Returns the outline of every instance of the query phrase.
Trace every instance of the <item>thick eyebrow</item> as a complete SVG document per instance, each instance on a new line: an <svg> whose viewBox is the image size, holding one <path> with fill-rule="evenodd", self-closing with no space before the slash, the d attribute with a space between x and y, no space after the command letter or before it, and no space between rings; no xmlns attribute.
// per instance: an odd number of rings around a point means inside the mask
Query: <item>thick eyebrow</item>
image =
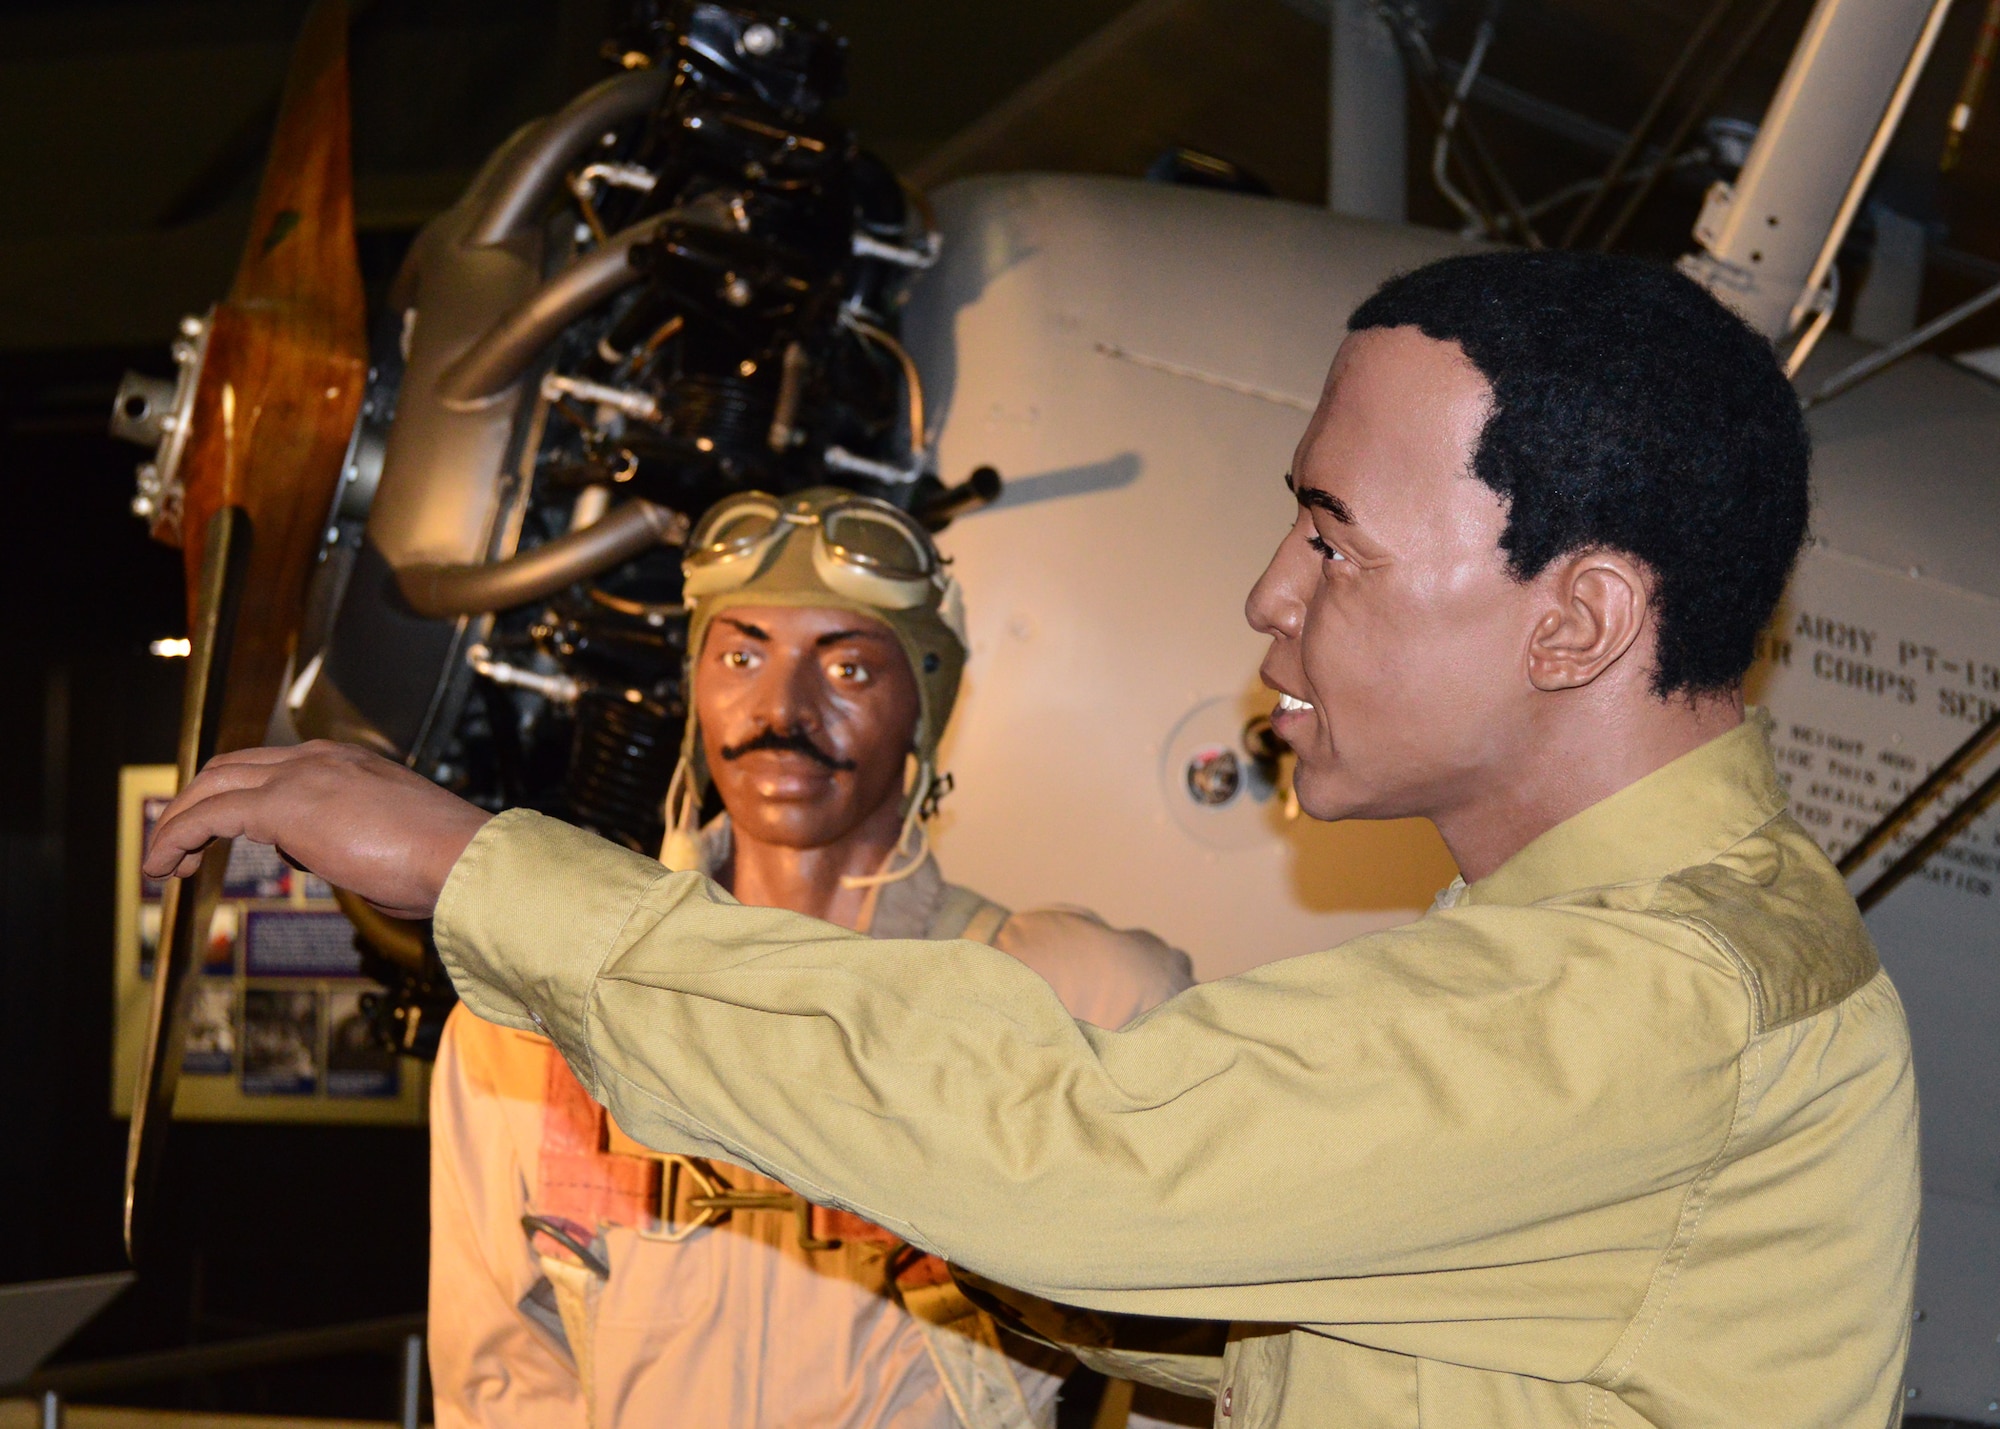
<svg viewBox="0 0 2000 1429"><path fill-rule="evenodd" d="M731 626L748 637L768 643L772 638L767 631L757 625L725 615L715 617L719 622Z"/></svg>
<svg viewBox="0 0 2000 1429"><path fill-rule="evenodd" d="M1298 485L1293 475L1288 472L1285 476L1285 482L1300 505L1324 511L1339 523L1350 526L1357 524L1350 508L1338 497L1317 487Z"/></svg>
<svg viewBox="0 0 2000 1429"><path fill-rule="evenodd" d="M833 631L820 636L815 642L815 647L822 649L845 641L857 639L880 639L891 638L882 631L869 628L854 628Z"/></svg>

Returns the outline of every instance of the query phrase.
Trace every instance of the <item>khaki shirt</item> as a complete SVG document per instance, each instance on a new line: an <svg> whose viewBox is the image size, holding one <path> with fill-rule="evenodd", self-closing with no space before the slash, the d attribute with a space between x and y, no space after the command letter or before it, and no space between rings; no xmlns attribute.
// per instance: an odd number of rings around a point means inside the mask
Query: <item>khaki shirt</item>
<svg viewBox="0 0 2000 1429"><path fill-rule="evenodd" d="M437 942L468 1005L490 1020L544 1028L625 1128L652 1146L746 1163L996 1281L1090 1310L1231 1320L1239 1326L1219 1366L1181 1371L1215 1385L1219 1425L1373 1429L1586 1426L1885 1426L1898 1418L1910 1316L1918 1197L1916 1105L1904 1014L1838 874L1784 807L1761 722L1751 721L1572 818L1415 923L1184 992L1117 1033L1078 1023L1021 963L984 945L932 945L924 958L783 912L739 907L716 888L529 813L502 814L471 843L438 905Z"/></svg>
<svg viewBox="0 0 2000 1429"><path fill-rule="evenodd" d="M484 1022L459 1006L448 1020L431 1086L432 1197L430 1354L438 1429L618 1429L677 1424L818 1426L822 1429L1017 1429L1052 1424L1064 1357L996 1330L894 1237L822 1214L805 1223L819 1243L808 1246L789 1210L741 1212L673 1241L657 1213L690 1224L689 1197L701 1190L686 1173L663 1177L657 1162L627 1154L542 1036ZM1144 932L1115 930L1080 910L1009 912L945 881L929 859L912 876L884 886L870 933L915 938L982 936L1044 974L1076 1017L1116 1026L1191 984L1187 957ZM610 1270L597 1280L525 1234L521 1217L531 1214L567 1226ZM735 1166L704 1163L703 1174L737 1192L784 1192L780 1184ZM718 820L703 834L704 869L724 867L730 852L727 820Z"/></svg>

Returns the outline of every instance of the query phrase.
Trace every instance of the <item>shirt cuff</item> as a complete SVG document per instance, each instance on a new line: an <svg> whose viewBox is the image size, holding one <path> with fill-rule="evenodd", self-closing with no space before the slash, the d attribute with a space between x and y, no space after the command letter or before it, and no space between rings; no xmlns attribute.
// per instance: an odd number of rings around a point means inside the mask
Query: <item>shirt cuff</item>
<svg viewBox="0 0 2000 1429"><path fill-rule="evenodd" d="M433 926L434 940L445 967L467 1008L485 1021L549 1036L574 1067L588 1067L587 1029L589 998L601 966L620 944L620 936L644 894L668 874L659 863L569 825L528 810L515 809L489 819L455 864L438 899Z"/></svg>

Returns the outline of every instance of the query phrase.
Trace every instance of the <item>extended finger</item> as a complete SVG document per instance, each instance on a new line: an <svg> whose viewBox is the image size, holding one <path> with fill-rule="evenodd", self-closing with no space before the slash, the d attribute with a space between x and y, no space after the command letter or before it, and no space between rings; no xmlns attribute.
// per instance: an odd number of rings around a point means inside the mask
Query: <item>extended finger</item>
<svg viewBox="0 0 2000 1429"><path fill-rule="evenodd" d="M157 871L150 861L152 847L149 843L146 855L142 856L142 870L147 878L159 882L190 877L201 867L205 857L206 847L174 855L176 860L171 867Z"/></svg>
<svg viewBox="0 0 2000 1429"><path fill-rule="evenodd" d="M260 801L257 787L211 791L192 803L184 804L176 814L171 806L154 831L141 865L148 877L184 876L183 863L216 839L247 836L262 843L252 826Z"/></svg>
<svg viewBox="0 0 2000 1429"><path fill-rule="evenodd" d="M205 856L205 850L198 850L181 857L179 861L169 873L157 875L149 874L148 876L162 881L166 878L184 878L192 876L200 868Z"/></svg>
<svg viewBox="0 0 2000 1429"><path fill-rule="evenodd" d="M271 763L219 762L224 756L212 761L181 790L162 812L160 823L165 823L195 804L221 793L258 787L268 781L274 772Z"/></svg>

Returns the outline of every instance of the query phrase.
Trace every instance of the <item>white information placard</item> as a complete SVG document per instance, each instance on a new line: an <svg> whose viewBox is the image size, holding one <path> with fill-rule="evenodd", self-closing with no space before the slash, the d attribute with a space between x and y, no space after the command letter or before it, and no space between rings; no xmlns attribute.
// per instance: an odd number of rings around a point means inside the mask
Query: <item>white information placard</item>
<svg viewBox="0 0 2000 1429"><path fill-rule="evenodd" d="M1774 715L1773 746L1795 815L1836 858L1852 845L2000 706L2000 603L1909 573L1892 571L1824 548L1813 548L1803 557L1782 611L1765 639L1751 691ZM1919 877L1959 895L1990 917L2000 880L2000 823L1991 811L1933 858ZM1977 765L1862 875L1884 867L1987 772Z"/></svg>

